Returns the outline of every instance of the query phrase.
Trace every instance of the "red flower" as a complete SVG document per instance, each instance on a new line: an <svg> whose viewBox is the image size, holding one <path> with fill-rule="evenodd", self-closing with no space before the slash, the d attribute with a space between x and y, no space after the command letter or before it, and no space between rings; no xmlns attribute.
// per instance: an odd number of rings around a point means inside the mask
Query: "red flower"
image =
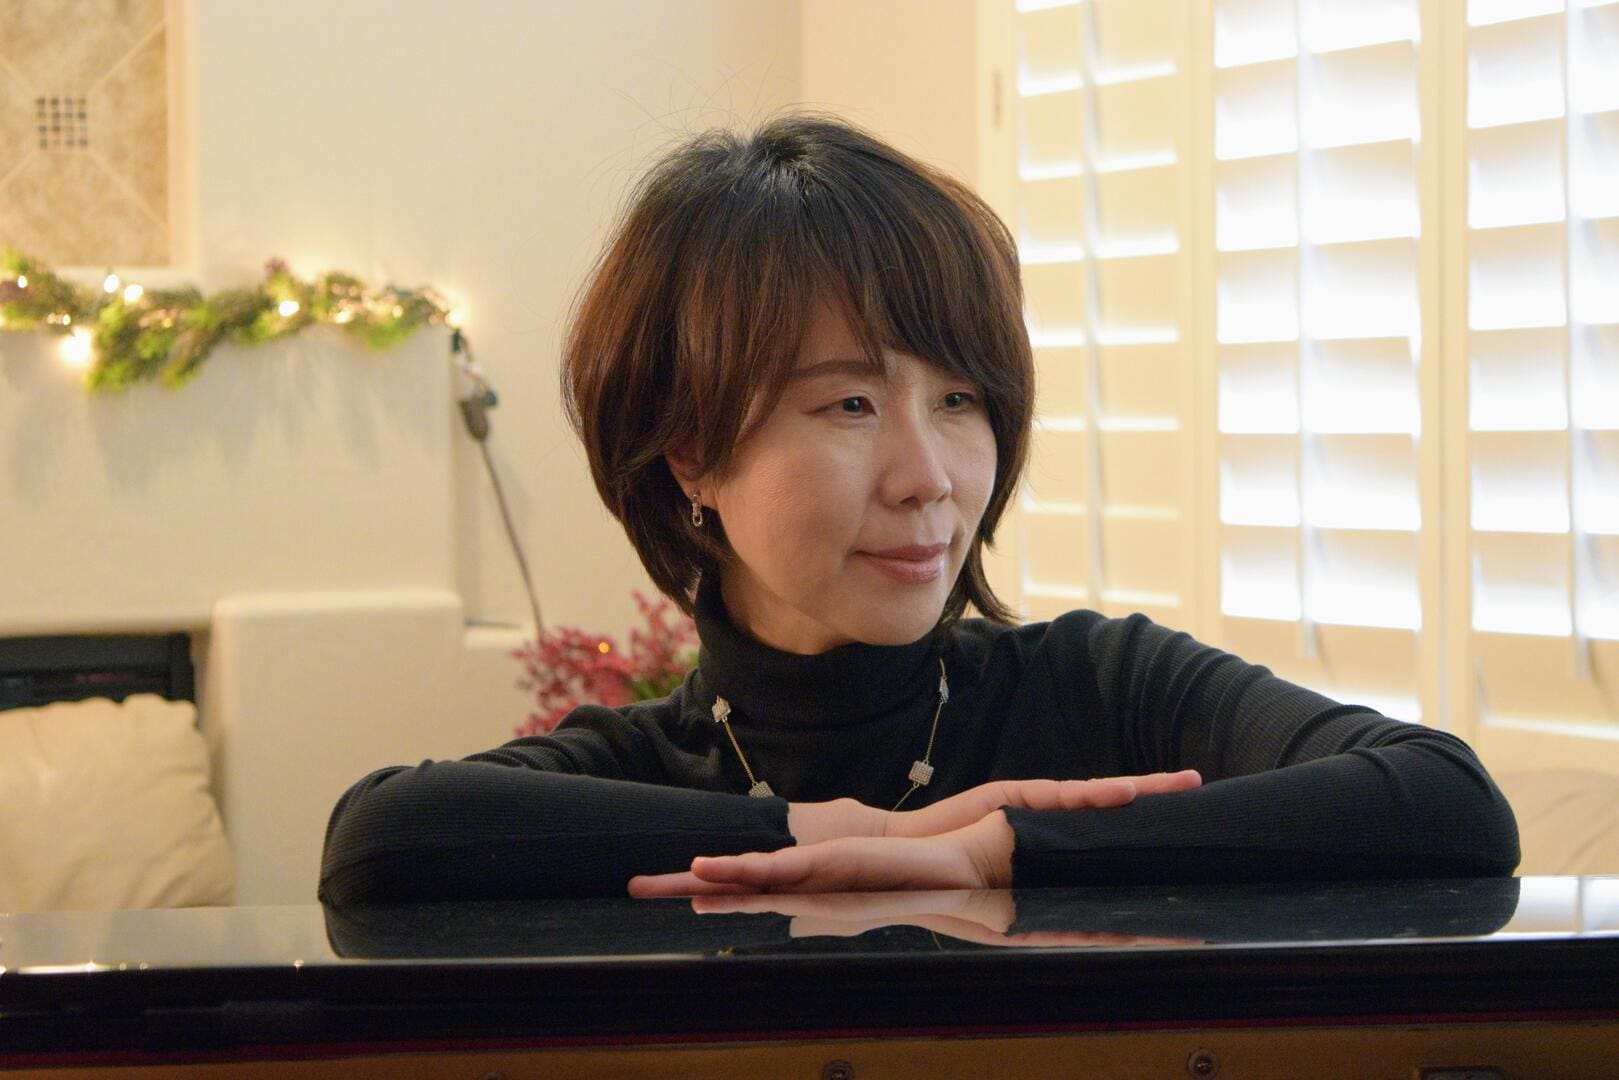
<svg viewBox="0 0 1619 1080"><path fill-rule="evenodd" d="M634 701L664 697L673 692L695 661L691 650L697 639L692 620L675 613L674 606L666 599L649 600L638 591L631 592L648 630L630 630L630 654L622 653L612 638L565 626L546 631L509 654L523 663L524 675L516 685L533 693L535 708L516 730L518 737L548 733L575 707L588 702L616 708Z"/></svg>

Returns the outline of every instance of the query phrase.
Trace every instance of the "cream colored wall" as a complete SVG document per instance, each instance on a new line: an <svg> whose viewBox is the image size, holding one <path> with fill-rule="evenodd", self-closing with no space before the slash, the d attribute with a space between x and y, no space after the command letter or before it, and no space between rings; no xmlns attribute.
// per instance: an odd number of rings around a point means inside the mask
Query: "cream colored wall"
<svg viewBox="0 0 1619 1080"><path fill-rule="evenodd" d="M377 360L355 352L327 328L255 350L226 346L183 391L143 385L120 395L88 395L58 358L56 340L37 335L7 336L0 352L0 505L7 509L0 535L0 635L206 629L220 599L239 593L303 592L408 587L454 588L451 372L442 360L448 331L433 327Z"/></svg>
<svg viewBox="0 0 1619 1080"><path fill-rule="evenodd" d="M866 126L901 149L941 167L972 184L978 171L976 54L978 47L977 4L970 0L805 0L802 11L804 104L828 108Z"/></svg>
<svg viewBox="0 0 1619 1080"><path fill-rule="evenodd" d="M301 272L341 266L371 278L435 284L466 303L467 333L501 396L492 443L548 620L617 631L634 617L629 588L645 580L619 529L601 509L560 411L555 368L568 304L605 235L626 184L655 149L689 129L741 122L796 98L799 87L799 14L797 2L741 0L407 3L390 0L290 0L274 3L189 3L194 113L196 271L215 288L255 274L265 256L280 252ZM521 623L529 609L474 446L463 438L453 445L459 521L457 587L475 618Z"/></svg>

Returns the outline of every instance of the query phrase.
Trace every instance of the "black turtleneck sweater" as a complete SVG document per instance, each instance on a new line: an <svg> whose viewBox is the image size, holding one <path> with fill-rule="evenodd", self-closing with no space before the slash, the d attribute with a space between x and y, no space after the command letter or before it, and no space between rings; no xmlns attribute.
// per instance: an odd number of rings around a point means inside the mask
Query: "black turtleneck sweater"
<svg viewBox="0 0 1619 1080"><path fill-rule="evenodd" d="M1508 875L1518 863L1517 829L1511 810L1468 746L1453 736L1328 699L1138 615L1113 620L1087 610L1016 628L971 619L908 646L848 645L817 656L790 655L764 646L733 627L713 586L698 595L699 664L673 696L623 707L580 706L549 736L520 739L464 760L383 769L360 780L338 801L328 828L319 890L331 902L623 895L630 876L686 870L693 856L776 850L794 842L787 828L787 803L848 797L886 809L911 787L906 774L925 749L938 697L939 658L947 665L950 694L939 720L932 782L905 800L911 810L994 779L1103 777L1196 768L1205 782L1194 791L1141 797L1125 807L1066 811L1005 810L1015 834L1014 885ZM711 710L717 694L729 700L734 732L754 770L779 797L749 798L747 775Z"/></svg>

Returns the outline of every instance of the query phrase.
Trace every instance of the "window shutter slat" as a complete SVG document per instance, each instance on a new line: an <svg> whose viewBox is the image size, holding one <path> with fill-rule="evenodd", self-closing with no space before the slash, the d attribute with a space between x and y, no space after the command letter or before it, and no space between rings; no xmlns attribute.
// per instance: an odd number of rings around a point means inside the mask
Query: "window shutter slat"
<svg viewBox="0 0 1619 1080"><path fill-rule="evenodd" d="M1392 716L1421 717L1423 677L1413 660L1428 629L1423 606L1425 516L1422 454L1423 260L1428 243L1421 210L1421 11L1413 0L1348 5L1314 2L1284 5L1213 0L1213 309L1218 509L1217 557L1220 644L1328 692L1386 707Z"/></svg>
<svg viewBox="0 0 1619 1080"><path fill-rule="evenodd" d="M1025 615L1039 617L1084 604L1113 615L1141 609L1185 618L1193 571L1191 457L1187 418L1191 366L1181 342L1189 335L1188 255L1189 175L1186 158L1188 112L1186 8L1179 0L1089 0L1060 8L1020 11L1014 16L1018 72L1017 120L1020 143L1015 215L1041 394L1030 473L1016 506L1025 567L1021 585Z"/></svg>
<svg viewBox="0 0 1619 1080"><path fill-rule="evenodd" d="M1619 761L1619 430L1619 63L1619 0L1294 0L1024 0L1017 5L1017 181L1010 188L1042 391L1033 466L1017 505L1024 614L1042 618L1083 603L1111 614L1144 610L1338 698L1459 730L1490 756L1547 746L1548 762L1581 743L1619 768Z"/></svg>
<svg viewBox="0 0 1619 1080"><path fill-rule="evenodd" d="M1613 348L1608 328L1619 316L1619 137L1611 112L1619 102L1612 60L1619 37L1619 7L1612 5L1474 3L1466 27L1467 323L1469 569L1476 714L1486 746L1496 731L1560 733L1604 727L1619 735L1619 701L1601 691L1608 637L1619 636L1611 533L1619 530L1619 471L1614 462Z"/></svg>

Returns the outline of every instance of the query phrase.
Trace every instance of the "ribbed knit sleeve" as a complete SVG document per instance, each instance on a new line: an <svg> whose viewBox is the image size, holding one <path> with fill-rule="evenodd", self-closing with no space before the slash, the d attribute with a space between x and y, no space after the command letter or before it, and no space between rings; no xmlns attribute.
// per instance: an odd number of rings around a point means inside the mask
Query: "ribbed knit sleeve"
<svg viewBox="0 0 1619 1080"><path fill-rule="evenodd" d="M1205 784L1195 791L1145 797L1116 809L1055 812L1005 811L1016 835L1013 866L1016 885L1508 875L1519 862L1517 828L1510 807L1467 745L1450 735L1351 705L1342 705L1137 615L1114 621L1079 612L1052 623L1040 647L1059 709L1072 728L1081 759L1105 765L1102 774L1199 769Z"/></svg>
<svg viewBox="0 0 1619 1080"><path fill-rule="evenodd" d="M636 775L634 755L626 757L599 731L575 728L549 738L525 739L468 759L382 769L358 781L340 800L329 819L320 879L320 898L336 904L422 900L517 899L550 896L623 896L632 875L686 870L695 856L775 850L791 844L785 801L685 789L624 777ZM628 730L615 714L599 709L609 724Z"/></svg>

